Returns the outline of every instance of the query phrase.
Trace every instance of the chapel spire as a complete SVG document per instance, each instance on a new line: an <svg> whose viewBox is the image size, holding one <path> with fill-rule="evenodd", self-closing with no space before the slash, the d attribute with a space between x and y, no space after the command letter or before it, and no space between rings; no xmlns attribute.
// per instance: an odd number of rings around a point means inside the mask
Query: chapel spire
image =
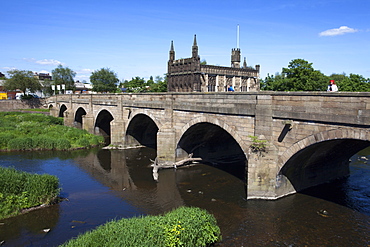
<svg viewBox="0 0 370 247"><path fill-rule="evenodd" d="M197 44L196 35L194 35L194 40L192 48L192 56L193 58L197 58L198 56L198 48Z"/></svg>
<svg viewBox="0 0 370 247"><path fill-rule="evenodd" d="M173 41L171 41L171 46L169 54L169 59L170 61L174 61L175 59L175 52L174 48Z"/></svg>

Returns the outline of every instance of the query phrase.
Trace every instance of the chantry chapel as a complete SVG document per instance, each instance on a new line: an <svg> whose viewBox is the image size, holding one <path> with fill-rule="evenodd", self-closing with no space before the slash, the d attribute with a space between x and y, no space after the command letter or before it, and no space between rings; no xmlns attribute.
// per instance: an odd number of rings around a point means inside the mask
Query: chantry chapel
<svg viewBox="0 0 370 247"><path fill-rule="evenodd" d="M246 58L244 58L243 66L241 66L241 53L240 48L233 48L231 52L231 67L218 66L212 65L202 64L198 52L197 38L195 34L192 49L192 57L188 58L175 59L175 53L173 41L172 40L169 55L167 79L169 92L223 92L228 90L228 87L232 86L235 92L259 91L259 77L260 65L256 65L255 68L248 66L247 67Z"/></svg>

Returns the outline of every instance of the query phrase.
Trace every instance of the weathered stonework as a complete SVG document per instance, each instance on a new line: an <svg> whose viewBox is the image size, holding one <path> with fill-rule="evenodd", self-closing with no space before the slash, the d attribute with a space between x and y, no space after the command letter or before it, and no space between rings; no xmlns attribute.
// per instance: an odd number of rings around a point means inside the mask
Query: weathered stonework
<svg viewBox="0 0 370 247"><path fill-rule="evenodd" d="M226 92L228 86L232 86L236 92L240 92L259 91L259 74L260 66L256 64L256 68L248 67L245 59L244 61L243 67L240 66L240 49L238 48L232 49L231 63L231 67L226 67L202 64L198 52L196 37L194 35L194 42L192 48L192 57L189 58L175 59L175 51L172 41L169 56L167 77L168 91L171 92Z"/></svg>
<svg viewBox="0 0 370 247"><path fill-rule="evenodd" d="M123 94L71 95L57 95L46 100L51 110L51 114L55 116L64 115L66 125L77 126L76 119L82 119L81 127L92 133L99 133L98 122L104 123L104 116L112 116L108 128L111 138L111 144L116 145L130 144L127 133L135 128L143 129L142 134L149 140L154 129L147 129L146 122L150 120L157 129L156 135L157 155L162 160L174 161L188 154L178 146L185 134L198 124L206 123L219 128L230 135L240 148L247 161L246 174L247 198L275 199L323 182L348 175L348 160L351 155L369 145L370 135L370 111L368 107L370 100L370 93L285 92L226 93L179 93ZM262 140L267 140L267 152L253 153L250 148L252 141L250 136L255 136ZM83 112L83 117L77 116Z"/></svg>

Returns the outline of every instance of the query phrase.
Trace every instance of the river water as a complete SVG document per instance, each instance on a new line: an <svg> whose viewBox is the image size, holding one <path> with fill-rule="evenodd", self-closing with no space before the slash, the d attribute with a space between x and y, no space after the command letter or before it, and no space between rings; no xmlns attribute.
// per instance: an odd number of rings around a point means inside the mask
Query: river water
<svg viewBox="0 0 370 247"><path fill-rule="evenodd" d="M4 241L2 246L57 246L67 240L110 220L149 214L160 214L182 205L204 208L216 216L224 239L216 246L370 246L370 167L367 163L367 157L370 157L370 149L361 152L352 158L350 177L283 198L274 201L254 200L245 200L244 183L240 176L243 172L243 165L237 164L214 167L202 164L174 169L159 170L158 181L154 180L150 160L155 158L155 150L147 148L125 150L82 150L70 152L50 152L6 153L0 154L0 165L4 167L12 167L29 172L54 174L59 178L62 189L61 194L66 199L59 204L0 221L0 243Z"/></svg>

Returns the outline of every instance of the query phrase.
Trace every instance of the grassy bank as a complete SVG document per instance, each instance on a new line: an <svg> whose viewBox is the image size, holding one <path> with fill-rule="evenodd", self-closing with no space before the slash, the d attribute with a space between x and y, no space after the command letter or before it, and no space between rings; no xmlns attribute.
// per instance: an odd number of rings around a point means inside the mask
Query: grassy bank
<svg viewBox="0 0 370 247"><path fill-rule="evenodd" d="M63 125L63 119L50 116L40 113L5 112L0 112L0 150L6 150L10 151L15 150L64 150L80 148L85 148L98 145L104 143L104 138L101 136L96 136L89 133L85 130L68 127Z"/></svg>
<svg viewBox="0 0 370 247"><path fill-rule="evenodd" d="M58 178L54 176L45 174L41 175L37 174L32 174L20 171L13 168L6 168L0 167L0 219L6 218L20 214L22 210L38 206L45 204L49 204L56 199L60 191Z"/></svg>
<svg viewBox="0 0 370 247"><path fill-rule="evenodd" d="M177 247L181 246L188 247L198 247L207 246L221 240L220 230L213 215L202 209L191 207L182 207L161 216L149 216L118 220L109 222L92 231L86 233L62 245L64 247L95 246L99 247L106 246L136 247L137 246L166 247L164 246Z"/></svg>

